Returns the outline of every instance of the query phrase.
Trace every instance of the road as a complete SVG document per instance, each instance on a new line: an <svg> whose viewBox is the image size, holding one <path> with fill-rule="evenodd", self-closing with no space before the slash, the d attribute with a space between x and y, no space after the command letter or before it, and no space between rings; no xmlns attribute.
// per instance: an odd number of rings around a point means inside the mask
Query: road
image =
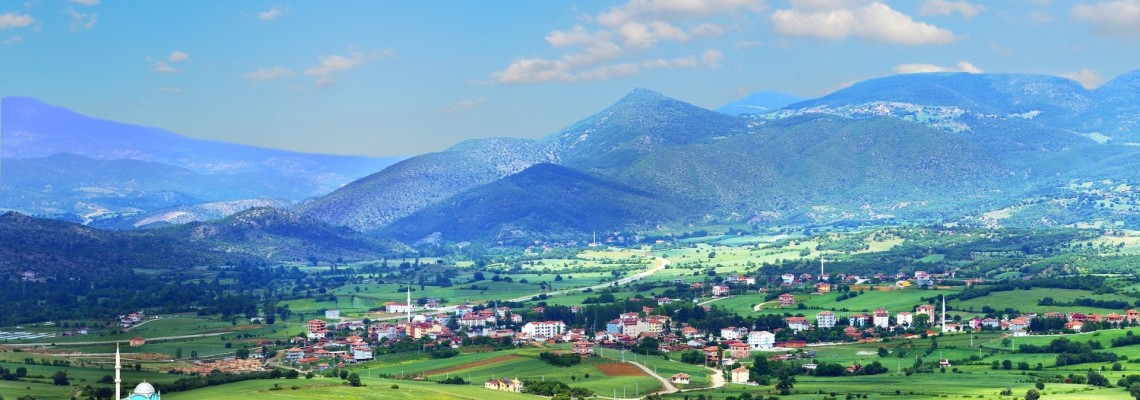
<svg viewBox="0 0 1140 400"><path fill-rule="evenodd" d="M130 340L121 340L92 341L76 342L47 342L23 343L3 344L3 346L16 347L54 346L76 346L126 343ZM218 336L234 333L237 331L229 331L227 332L220 332L186 335L162 337L154 337L145 339L148 341L156 341L173 340L194 338Z"/></svg>
<svg viewBox="0 0 1140 400"><path fill-rule="evenodd" d="M669 380L659 375L655 372L647 367L635 361L629 362L642 370L647 374L655 378L660 381L664 389L652 393L670 394L678 392L678 388L673 385Z"/></svg>

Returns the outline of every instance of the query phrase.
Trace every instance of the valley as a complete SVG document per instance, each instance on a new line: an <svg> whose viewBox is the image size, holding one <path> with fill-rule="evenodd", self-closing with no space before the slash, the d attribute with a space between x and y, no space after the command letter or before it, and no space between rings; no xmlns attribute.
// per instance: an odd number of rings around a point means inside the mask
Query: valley
<svg viewBox="0 0 1140 400"><path fill-rule="evenodd" d="M168 313L154 306L141 313L142 323L127 329L109 326L113 321L97 316L7 327L0 330L56 335L48 339L8 340L0 344L0 366L13 375L0 382L0 392L47 398L106 394L109 358L118 342L130 368L123 373L127 383L146 379L172 398L221 398L238 393L257 398L490 398L484 382L499 376L538 384L557 381L601 397L636 398L656 392L663 398L816 398L837 395L925 398L936 395L1000 398L1006 389L1017 395L1033 389L1047 397L1118 398L1126 396L1133 349L1134 322L1128 315L1140 300L1140 280L1129 268L1140 249L1129 244L1140 232L1068 229L1026 231L998 228L886 227L824 230L811 233L733 233L690 237L633 247L490 249L481 255L459 252L444 257L270 266L294 271L248 292L257 306L222 317L214 312ZM195 384L193 369L226 369L234 359L248 358L272 373L231 384L214 378ZM588 351L594 354L569 367L549 365L540 355ZM933 317L914 318L924 305L936 310L947 297L948 332ZM565 324L558 336L544 337L525 327L553 319ZM881 365L886 371L872 374L827 372L833 367ZM657 381L680 374L691 377L672 394ZM623 363L643 365L647 370L620 376L606 372ZM879 308L890 314L887 328L873 326L869 318ZM775 342L753 345L750 337L761 331L773 333ZM327 327L328 339L315 340L311 326L315 319ZM408 325L402 306L412 297L416 321ZM837 316L836 328L817 327L824 312ZM733 383L732 372L743 364L749 384ZM335 343L361 340L343 359ZM1075 344L1066 350L1037 350L1059 340ZM53 385L50 378L60 370L68 376L68 385ZM1084 353L1109 355L1093 361L1067 361ZM851 334L855 314L867 314L868 320ZM350 357L363 344L372 360ZM290 361L294 348L315 354ZM794 296L793 306L780 305L781 293ZM811 329L792 328L802 315ZM126 346L132 338L146 338L139 347ZM744 353L734 350L738 343L755 347ZM904 323L895 316L909 313L914 322ZM435 383L461 377L463 385ZM702 365L709 354L716 354L716 364ZM623 329L623 318L641 321ZM1022 332L1005 326L1023 322ZM794 377L790 388L779 383ZM1083 322L1075 331L1072 317ZM708 388L723 380L723 389Z"/></svg>

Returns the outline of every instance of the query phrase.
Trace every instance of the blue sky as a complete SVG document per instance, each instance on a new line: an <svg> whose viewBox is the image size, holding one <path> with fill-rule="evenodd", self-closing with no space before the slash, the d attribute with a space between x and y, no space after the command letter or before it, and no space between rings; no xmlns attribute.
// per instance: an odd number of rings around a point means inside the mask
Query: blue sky
<svg viewBox="0 0 1140 400"><path fill-rule="evenodd" d="M205 1L161 2L0 0L0 96L30 96L92 116L157 127L196 137L311 152L374 155L407 155L442 150L464 139L494 136L542 137L602 109L636 87L645 87L703 107L714 108L753 92L776 91L814 98L867 78L922 71L1009 72L1070 76L1091 88L1140 66L1140 0L1112 1L1009 0L1005 1L908 0L904 1L828 0L695 0L428 2L309 2Z"/></svg>

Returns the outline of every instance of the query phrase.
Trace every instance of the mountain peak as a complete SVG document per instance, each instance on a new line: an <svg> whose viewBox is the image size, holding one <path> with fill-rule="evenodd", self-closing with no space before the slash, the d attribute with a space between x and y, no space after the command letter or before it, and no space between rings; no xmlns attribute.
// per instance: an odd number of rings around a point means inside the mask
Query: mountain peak
<svg viewBox="0 0 1140 400"><path fill-rule="evenodd" d="M649 89L638 87L627 94L614 104L616 106L636 104L654 104L666 101L678 101L658 92Z"/></svg>

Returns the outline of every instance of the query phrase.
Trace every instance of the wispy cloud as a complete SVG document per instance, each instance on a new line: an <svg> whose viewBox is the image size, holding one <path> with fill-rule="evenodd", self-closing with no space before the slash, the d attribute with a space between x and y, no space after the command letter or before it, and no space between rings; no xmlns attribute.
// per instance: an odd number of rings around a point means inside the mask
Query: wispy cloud
<svg viewBox="0 0 1140 400"><path fill-rule="evenodd" d="M246 78L257 81L267 81L281 78L296 75L296 72L290 69L280 66L275 66L268 68L262 68L245 74Z"/></svg>
<svg viewBox="0 0 1140 400"><path fill-rule="evenodd" d="M776 10L771 16L773 27L778 33L789 36L803 36L824 39L839 40L854 36L877 42L893 44L916 45L945 44L953 42L957 39L953 32L930 24L916 21L910 16L895 10L886 4L878 1L868 3L855 1L830 0L791 0L791 8Z"/></svg>
<svg viewBox="0 0 1140 400"><path fill-rule="evenodd" d="M321 57L318 64L305 70L305 74L316 78L316 84L319 86L329 86L336 83L334 75L342 71L353 69L362 65L369 60L383 58L389 58L394 57L395 52L390 49L371 51L371 52L352 51L347 56L337 54Z"/></svg>
<svg viewBox="0 0 1140 400"><path fill-rule="evenodd" d="M9 13L0 14L0 29L18 28L30 26L35 22L35 19L29 15L19 14L12 12L7 12Z"/></svg>
<svg viewBox="0 0 1140 400"><path fill-rule="evenodd" d="M161 60L157 60L152 57L147 56L146 61L152 65L155 72L166 74L180 73L184 72L183 69L174 66L174 64L187 63L191 61L191 58L189 54L183 51L174 51L167 57L166 61Z"/></svg>
<svg viewBox="0 0 1140 400"><path fill-rule="evenodd" d="M100 4L101 0L68 0L68 2L81 5L88 6L94 6Z"/></svg>
<svg viewBox="0 0 1140 400"><path fill-rule="evenodd" d="M941 72L955 72L982 73L983 71L975 66L968 62L963 61L951 67L947 67L931 64L902 64L897 66L893 69L893 73L898 74Z"/></svg>
<svg viewBox="0 0 1140 400"><path fill-rule="evenodd" d="M925 16L938 15L949 16L956 13L962 15L966 20L970 20L981 13L986 10L986 7L963 1L933 0L928 0L924 2L919 11L919 16Z"/></svg>
<svg viewBox="0 0 1140 400"><path fill-rule="evenodd" d="M1069 16L1078 21L1090 23L1092 32L1103 35L1135 38L1140 35L1140 0L1120 0L1116 1L1103 1L1091 4L1079 4L1072 7Z"/></svg>
<svg viewBox="0 0 1140 400"><path fill-rule="evenodd" d="M86 13L80 12L73 8L71 8L67 11L71 18L70 30L73 32L81 30L85 30L93 28L97 22L98 18L98 14L92 13Z"/></svg>
<svg viewBox="0 0 1140 400"><path fill-rule="evenodd" d="M717 50L696 56L665 58L654 58L646 55L667 43L685 42L724 35L725 27L701 19L706 17L764 11L766 3L760 0L632 0L595 15L583 17L584 23L567 30L553 30L544 37L550 46L557 49L567 49L561 56L552 58L538 57L516 59L505 68L490 74L494 83L528 84L554 82L594 81L632 75L648 69L665 68L692 68L704 65L711 68L718 66L725 55Z"/></svg>
<svg viewBox="0 0 1140 400"><path fill-rule="evenodd" d="M257 13L257 18L263 21L269 21L277 18L281 16L285 13L286 10L287 9L280 5L274 5L268 10Z"/></svg>
<svg viewBox="0 0 1140 400"><path fill-rule="evenodd" d="M1082 69L1082 70L1064 74L1062 76L1076 81L1086 88L1091 89L1098 87L1106 81L1099 72L1089 69Z"/></svg>
<svg viewBox="0 0 1140 400"><path fill-rule="evenodd" d="M12 45L17 44L23 41L23 38L20 36L13 36L6 39L1 42L4 45Z"/></svg>
<svg viewBox="0 0 1140 400"><path fill-rule="evenodd" d="M463 111L474 109L487 102L487 98L481 97L474 99L465 99L458 102L445 110L449 114L454 114L459 113Z"/></svg>

